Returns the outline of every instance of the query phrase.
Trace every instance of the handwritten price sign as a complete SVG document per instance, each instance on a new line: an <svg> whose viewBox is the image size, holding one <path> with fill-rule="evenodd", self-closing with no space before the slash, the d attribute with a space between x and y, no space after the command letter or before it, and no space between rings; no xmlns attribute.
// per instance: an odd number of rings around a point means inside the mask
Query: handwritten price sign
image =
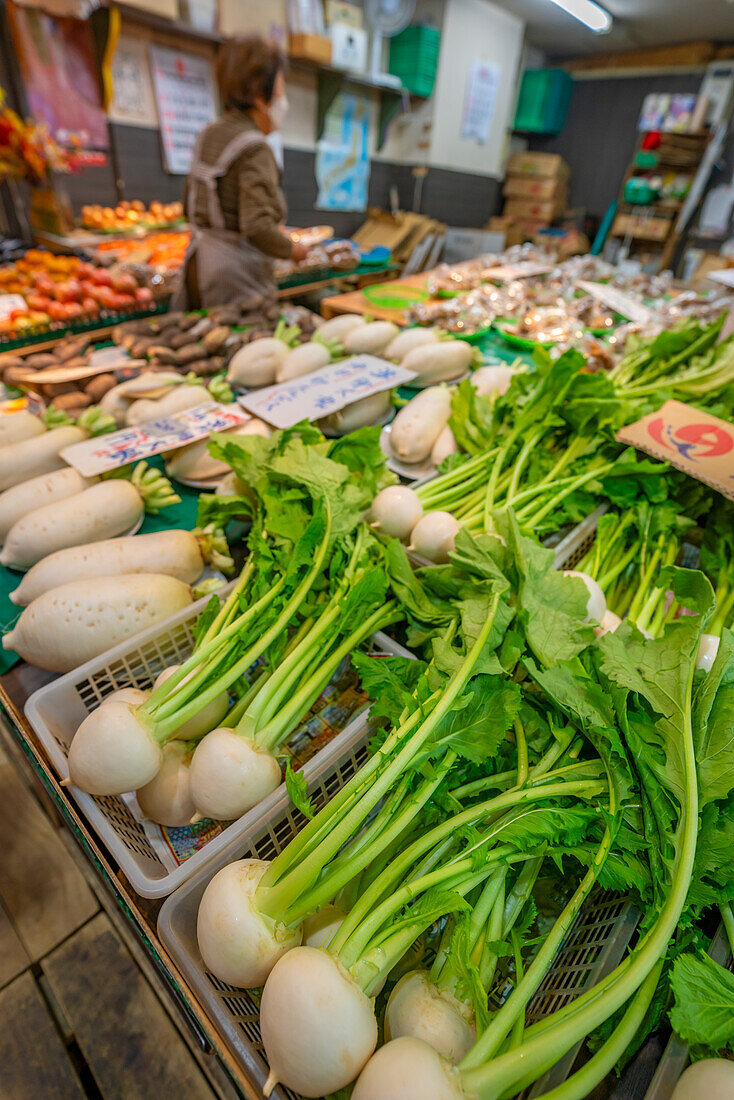
<svg viewBox="0 0 734 1100"><path fill-rule="evenodd" d="M235 404L225 406L210 401L194 408L132 428L122 430L74 444L61 450L61 457L86 477L93 476L169 451L206 437L210 434L236 427L251 419Z"/></svg>
<svg viewBox="0 0 734 1100"><path fill-rule="evenodd" d="M617 434L618 440L636 447L679 468L691 476L708 484L730 499L734 499L734 425L677 401L668 401L661 409L622 429Z"/></svg>
<svg viewBox="0 0 734 1100"><path fill-rule="evenodd" d="M361 355L352 357L291 381L249 392L239 398L240 404L251 413L280 429L289 428L303 420L317 420L373 394L398 387L416 377L415 373L371 355Z"/></svg>
<svg viewBox="0 0 734 1100"><path fill-rule="evenodd" d="M612 286L580 280L576 284L578 288L589 294L602 304L634 322L647 323L653 316L651 309Z"/></svg>

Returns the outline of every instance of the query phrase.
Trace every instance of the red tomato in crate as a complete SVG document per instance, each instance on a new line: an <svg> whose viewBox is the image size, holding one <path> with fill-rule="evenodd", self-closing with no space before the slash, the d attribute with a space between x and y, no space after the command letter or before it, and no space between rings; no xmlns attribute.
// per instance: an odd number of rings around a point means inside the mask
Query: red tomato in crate
<svg viewBox="0 0 734 1100"><path fill-rule="evenodd" d="M109 271L103 268L93 268L90 279L99 286L112 287L112 277Z"/></svg>
<svg viewBox="0 0 734 1100"><path fill-rule="evenodd" d="M79 302L82 296L82 285L77 279L72 278L57 285L55 289L55 296L58 301L65 303Z"/></svg>
<svg viewBox="0 0 734 1100"><path fill-rule="evenodd" d="M48 307L47 311L51 319L57 321L65 320L67 316L67 307L64 303L53 301L51 301Z"/></svg>
<svg viewBox="0 0 734 1100"><path fill-rule="evenodd" d="M44 312L46 312L52 300L48 296L38 293L29 293L26 298L26 301L29 309Z"/></svg>
<svg viewBox="0 0 734 1100"><path fill-rule="evenodd" d="M92 296L85 296L82 300L82 307L85 312L93 313L98 312L98 303Z"/></svg>
<svg viewBox="0 0 734 1100"><path fill-rule="evenodd" d="M152 302L153 298L152 291L146 287L139 287L135 290L134 295L135 301L139 303L146 304Z"/></svg>
<svg viewBox="0 0 734 1100"><path fill-rule="evenodd" d="M121 272L112 275L112 284L114 289L119 293L133 294L138 288L138 283L134 276L129 273Z"/></svg>

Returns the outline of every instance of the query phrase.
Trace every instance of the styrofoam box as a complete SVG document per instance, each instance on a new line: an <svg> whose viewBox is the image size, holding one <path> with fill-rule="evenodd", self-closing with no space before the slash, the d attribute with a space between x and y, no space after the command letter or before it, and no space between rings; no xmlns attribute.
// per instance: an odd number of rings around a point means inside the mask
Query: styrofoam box
<svg viewBox="0 0 734 1100"><path fill-rule="evenodd" d="M36 691L27 701L24 713L62 780L68 779L67 751L78 726L110 693L126 685L149 689L159 672L170 664L183 662L193 650L193 625L208 601L208 596L161 623L153 626ZM143 826L122 796L92 796L69 784L67 789L138 894L151 898L166 896L203 867L208 865L284 798L285 788L283 783L275 791L171 871L162 861ZM328 769L352 734L355 718L303 766L302 773L308 781ZM411 656L409 652L379 631L371 638L374 651Z"/></svg>

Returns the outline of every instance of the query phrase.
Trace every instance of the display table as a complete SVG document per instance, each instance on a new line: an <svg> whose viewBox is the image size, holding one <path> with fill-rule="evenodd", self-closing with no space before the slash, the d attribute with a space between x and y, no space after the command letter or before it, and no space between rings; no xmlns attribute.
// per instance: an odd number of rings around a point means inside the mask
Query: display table
<svg viewBox="0 0 734 1100"><path fill-rule="evenodd" d="M356 313L367 314L375 320L388 320L400 325L407 324L404 308L396 309L382 307L372 302L362 293L361 288L346 293L325 298L320 302L320 308L323 315L327 319L342 313ZM402 287L424 289L428 276L433 272L424 272L393 280L390 285L396 288Z"/></svg>

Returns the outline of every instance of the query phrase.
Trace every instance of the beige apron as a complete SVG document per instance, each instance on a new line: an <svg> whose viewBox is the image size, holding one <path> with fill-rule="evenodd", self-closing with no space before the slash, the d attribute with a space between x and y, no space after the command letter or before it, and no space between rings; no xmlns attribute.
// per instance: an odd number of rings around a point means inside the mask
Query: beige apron
<svg viewBox="0 0 734 1100"><path fill-rule="evenodd" d="M245 311L257 312L274 308L277 300L277 288L273 272L274 261L236 232L225 228L225 221L218 194L217 183L243 151L253 145L266 142L263 134L248 130L234 138L224 149L213 166L201 161L202 132L195 144L187 194L187 215L192 228L192 237L185 257L181 279L171 303L172 310L211 306L236 302ZM201 228L194 225L196 190L200 183L206 189L210 227ZM200 302L191 302L187 285L187 273L194 256L196 267L196 277Z"/></svg>

